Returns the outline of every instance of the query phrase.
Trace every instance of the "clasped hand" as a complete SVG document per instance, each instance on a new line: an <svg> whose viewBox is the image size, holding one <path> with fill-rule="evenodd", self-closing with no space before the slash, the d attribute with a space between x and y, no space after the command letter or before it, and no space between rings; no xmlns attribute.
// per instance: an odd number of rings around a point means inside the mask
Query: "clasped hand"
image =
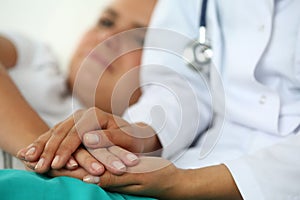
<svg viewBox="0 0 300 200"><path fill-rule="evenodd" d="M27 167L39 173L47 173L52 176L66 175L82 179L87 176L86 181L97 182L97 179L91 179L90 177L100 176L107 170L113 174L119 175L124 173L128 167L135 166L139 161L137 154L154 151L160 148L160 144L156 144L158 140L155 133L150 127L143 124L130 124L120 118L95 108L89 108L91 109L78 111L64 121L58 124L47 132L43 134L30 145L26 148L22 149L18 152L18 158L22 159Z"/></svg>
<svg viewBox="0 0 300 200"><path fill-rule="evenodd" d="M187 176L182 176L187 171L176 168L170 161L157 157L137 157L142 154L153 155L157 155L161 149L161 145L155 133L151 127L142 123L130 124L122 119L100 110L96 108L92 108L87 110L80 110L42 135L26 148L22 149L18 152L18 158L22 159L27 167L38 173L46 173L51 176L69 176L83 180L90 183L94 183L110 191L163 198L181 198L185 197L186 188L189 188L184 179L189 180L195 176L192 172Z"/></svg>

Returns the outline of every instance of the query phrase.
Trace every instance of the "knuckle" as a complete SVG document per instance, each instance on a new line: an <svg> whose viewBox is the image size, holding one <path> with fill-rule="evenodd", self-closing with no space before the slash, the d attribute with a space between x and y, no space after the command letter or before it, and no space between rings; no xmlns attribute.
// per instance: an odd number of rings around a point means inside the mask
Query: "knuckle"
<svg viewBox="0 0 300 200"><path fill-rule="evenodd" d="M91 156L85 156L84 158L84 162L85 164L89 164L95 161L95 159Z"/></svg>
<svg viewBox="0 0 300 200"><path fill-rule="evenodd" d="M35 141L44 142L44 144L46 140L47 141L51 135L51 130L50 132L51 128L48 133L47 131L46 133L39 136Z"/></svg>
<svg viewBox="0 0 300 200"><path fill-rule="evenodd" d="M88 153L94 157L96 158L94 159L96 159L103 163L103 158L105 158L106 154L106 152L105 148L99 148L97 149L91 149L87 150L89 151Z"/></svg>
<svg viewBox="0 0 300 200"><path fill-rule="evenodd" d="M61 127L57 127L54 131L53 129L52 135L57 136L61 135L65 135L68 130L67 130L65 126L59 126Z"/></svg>
<svg viewBox="0 0 300 200"><path fill-rule="evenodd" d="M57 150L57 154L65 155L69 155L68 156L73 154L74 151L73 150L70 146L62 146Z"/></svg>
<svg viewBox="0 0 300 200"><path fill-rule="evenodd" d="M117 159L113 154L109 153L105 156L105 157L104 161L108 164L111 164L112 162L117 160Z"/></svg>
<svg viewBox="0 0 300 200"><path fill-rule="evenodd" d="M50 135L53 135L59 127L61 125L59 124L56 125L49 130Z"/></svg>
<svg viewBox="0 0 300 200"><path fill-rule="evenodd" d="M120 148L117 146L112 146L108 148L109 151L113 153L117 153L120 152Z"/></svg>
<svg viewBox="0 0 300 200"><path fill-rule="evenodd" d="M38 139L32 143L32 146L38 148L44 148L45 144L46 143L42 140Z"/></svg>
<svg viewBox="0 0 300 200"><path fill-rule="evenodd" d="M128 152L124 149L118 146L112 146L108 148L109 152L110 152L119 157L123 157L127 155Z"/></svg>
<svg viewBox="0 0 300 200"><path fill-rule="evenodd" d="M73 140L81 138L81 134L80 136L79 131L78 132L76 127L74 127L70 130L69 135L70 138L71 136L72 140L75 139Z"/></svg>
<svg viewBox="0 0 300 200"><path fill-rule="evenodd" d="M51 156L49 155L53 155L55 153L53 149L49 148L45 148L41 156L42 157L47 158Z"/></svg>

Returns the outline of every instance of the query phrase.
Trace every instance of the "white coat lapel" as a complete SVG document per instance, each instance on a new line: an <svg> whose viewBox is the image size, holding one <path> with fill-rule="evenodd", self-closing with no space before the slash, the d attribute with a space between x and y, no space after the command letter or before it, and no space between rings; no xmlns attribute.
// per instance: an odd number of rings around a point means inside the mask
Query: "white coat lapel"
<svg viewBox="0 0 300 200"><path fill-rule="evenodd" d="M233 80L236 78L246 80L252 79L254 70L268 43L271 35L272 25L272 19L274 7L274 0L224 0L219 2L220 5L218 7L220 15L221 26L223 37L223 49L225 60L224 64L228 70L230 79ZM235 70L242 68L244 70Z"/></svg>
<svg viewBox="0 0 300 200"><path fill-rule="evenodd" d="M262 112L262 108L259 102L261 94L272 95L268 88L264 87L261 83L257 82L254 76L254 71L270 40L271 36L274 10L274 0L216 0L219 17L222 42L222 61L221 65L224 65L222 73L222 79L226 93L226 113L229 120L251 127L257 127L268 132L277 132L277 115L264 119L257 118L256 114ZM249 113L245 113L243 108L246 106L250 109ZM279 99L273 98L276 104L279 104Z"/></svg>

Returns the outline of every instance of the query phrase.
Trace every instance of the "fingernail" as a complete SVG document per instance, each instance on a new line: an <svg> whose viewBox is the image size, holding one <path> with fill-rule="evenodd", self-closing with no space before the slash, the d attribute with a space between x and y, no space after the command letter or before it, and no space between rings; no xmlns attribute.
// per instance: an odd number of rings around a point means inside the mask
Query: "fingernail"
<svg viewBox="0 0 300 200"><path fill-rule="evenodd" d="M25 157L25 151L24 150L20 151L20 154L19 155L23 157Z"/></svg>
<svg viewBox="0 0 300 200"><path fill-rule="evenodd" d="M26 153L25 156L29 156L35 153L36 149L35 147L31 147Z"/></svg>
<svg viewBox="0 0 300 200"><path fill-rule="evenodd" d="M21 149L17 154L17 157L22 160L25 160L25 152L26 154L25 149Z"/></svg>
<svg viewBox="0 0 300 200"><path fill-rule="evenodd" d="M34 169L36 170L41 168L43 165L45 161L44 157L43 159L42 157L38 162Z"/></svg>
<svg viewBox="0 0 300 200"><path fill-rule="evenodd" d="M93 176L89 175L88 175L84 177L83 180L84 182L91 183L99 183L100 182L100 178L98 177Z"/></svg>
<svg viewBox="0 0 300 200"><path fill-rule="evenodd" d="M98 135L94 134L90 134L88 133L84 135L84 141L85 143L90 145L94 145L99 143L99 139Z"/></svg>
<svg viewBox="0 0 300 200"><path fill-rule="evenodd" d="M132 154L127 154L127 156L126 156L129 161L133 162L139 159L138 158L136 155Z"/></svg>
<svg viewBox="0 0 300 200"><path fill-rule="evenodd" d="M52 162L51 166L54 167L58 165L60 158L59 154L58 156L57 154Z"/></svg>
<svg viewBox="0 0 300 200"><path fill-rule="evenodd" d="M121 171L125 171L126 167L122 162L118 161L114 161L112 164L116 169Z"/></svg>
<svg viewBox="0 0 300 200"><path fill-rule="evenodd" d="M78 163L73 159L70 159L69 161L69 165L73 168L78 167Z"/></svg>
<svg viewBox="0 0 300 200"><path fill-rule="evenodd" d="M94 161L91 165L92 169L98 172L98 171L102 170L103 167L99 164L95 162Z"/></svg>

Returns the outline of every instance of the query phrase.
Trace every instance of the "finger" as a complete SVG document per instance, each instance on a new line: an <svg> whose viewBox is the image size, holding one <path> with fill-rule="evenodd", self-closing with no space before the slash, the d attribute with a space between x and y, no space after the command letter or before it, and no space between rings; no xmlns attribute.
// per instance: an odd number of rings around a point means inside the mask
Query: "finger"
<svg viewBox="0 0 300 200"><path fill-rule="evenodd" d="M98 174L98 176L104 173L105 169L105 167L89 153L86 149L80 148L73 154L74 156L74 157L81 167L85 169L86 171L92 175L97 176Z"/></svg>
<svg viewBox="0 0 300 200"><path fill-rule="evenodd" d="M43 134L36 140L26 148L26 151L24 159L28 161L33 162L38 160L40 156L43 151L46 144L46 143L51 136L51 131L53 130L50 130Z"/></svg>
<svg viewBox="0 0 300 200"><path fill-rule="evenodd" d="M81 115L81 117L76 119L76 128L81 138L84 134L88 132L96 130L109 129L117 129L121 127L129 125L130 124L121 118L116 116L115 116L110 113L107 113L95 107L89 109Z"/></svg>
<svg viewBox="0 0 300 200"><path fill-rule="evenodd" d="M123 163L127 166L134 166L138 164L139 162L139 158L134 154L118 146L112 146L108 148L109 152L113 153L115 155L120 159L121 159Z"/></svg>
<svg viewBox="0 0 300 200"><path fill-rule="evenodd" d="M119 175L124 173L126 171L126 167L122 161L116 156L110 152L109 152L107 148L101 148L97 149L93 149L88 151L99 161L106 167L106 169L110 171L111 173Z"/></svg>
<svg viewBox="0 0 300 200"><path fill-rule="evenodd" d="M37 162L33 162L23 161L23 165L24 164L26 169L30 171L34 171L35 165L36 167Z"/></svg>
<svg viewBox="0 0 300 200"><path fill-rule="evenodd" d="M66 176L76 178L82 180L83 178L84 177L88 175L88 172L82 168L80 167L74 170L61 169L57 170L50 170L47 174L52 177Z"/></svg>
<svg viewBox="0 0 300 200"><path fill-rule="evenodd" d="M80 138L82 138L85 133L88 132L96 130L100 130L104 127L106 127L107 122L106 115L105 113L97 108L91 108L89 109L83 113L82 113L80 117L76 117L75 121L76 127L76 129L78 133Z"/></svg>
<svg viewBox="0 0 300 200"><path fill-rule="evenodd" d="M84 176L82 180L87 183L98 184L100 183L100 177L91 175L86 175L88 176Z"/></svg>
<svg viewBox="0 0 300 200"><path fill-rule="evenodd" d="M51 167L54 169L59 169L66 165L71 156L81 144L81 139L80 139L75 127L74 125L73 127L65 137L58 147L55 153L55 157L51 164Z"/></svg>
<svg viewBox="0 0 300 200"><path fill-rule="evenodd" d="M21 160L25 160L25 158L26 150L28 149L24 148L22 149L20 149L17 153L16 157Z"/></svg>
<svg viewBox="0 0 300 200"><path fill-rule="evenodd" d="M83 135L83 142L86 147L94 149L99 148L101 148L113 146L118 146L123 147L123 148L135 153L140 153L144 151L144 139L142 138L137 137L133 136L133 132L130 136L129 131L124 132L122 129L109 129L105 130L100 130L88 132L87 133Z"/></svg>
<svg viewBox="0 0 300 200"><path fill-rule="evenodd" d="M108 129L118 129L124 127L130 126L130 125L127 121L120 117L112 114L110 113L105 113L107 114L99 113L101 114L105 117L102 117L98 115L100 121L101 120L106 122L106 126L103 128Z"/></svg>
<svg viewBox="0 0 300 200"><path fill-rule="evenodd" d="M69 170L73 170L78 168L78 163L77 162L73 157L72 155L71 157L66 164L65 168Z"/></svg>
<svg viewBox="0 0 300 200"><path fill-rule="evenodd" d="M53 128L51 130L51 137L48 139L38 162L35 168L35 171L39 173L44 173L48 171L52 162L56 163L59 161L60 157L58 156L54 158L54 156L61 143L69 132L72 127L74 126L73 118L71 117L69 118L63 122L57 125ZM65 156L69 156L68 159L70 158L71 154ZM65 165L67 161L66 161L63 166ZM70 152L66 152L66 154L68 153Z"/></svg>
<svg viewBox="0 0 300 200"><path fill-rule="evenodd" d="M106 188L123 187L131 185L139 184L138 183L132 174L126 173L121 175L117 175L113 174L108 171L107 171L102 175L100 177L100 181L99 186L106 189Z"/></svg>
<svg viewBox="0 0 300 200"><path fill-rule="evenodd" d="M144 144L142 139L136 136L135 135L134 131L130 127L126 128L122 127L124 128L120 129L108 130L104 132L106 135L115 146L119 146L130 151L134 153L140 153L144 151ZM126 131L125 132L122 130L126 129Z"/></svg>
<svg viewBox="0 0 300 200"><path fill-rule="evenodd" d="M113 145L114 145L104 132L108 132L104 130L99 130L97 131L92 131L87 133L83 135L83 142L86 147L94 149L99 148L104 148L109 147Z"/></svg>

